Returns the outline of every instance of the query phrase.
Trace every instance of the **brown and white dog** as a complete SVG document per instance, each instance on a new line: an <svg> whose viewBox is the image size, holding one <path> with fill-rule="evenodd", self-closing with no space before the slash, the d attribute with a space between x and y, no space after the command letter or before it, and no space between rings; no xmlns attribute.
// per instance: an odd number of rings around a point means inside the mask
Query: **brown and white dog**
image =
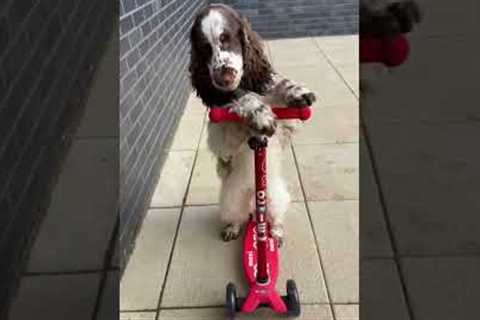
<svg viewBox="0 0 480 320"><path fill-rule="evenodd" d="M311 105L316 99L314 93L302 86L281 76L274 71L264 52L260 37L251 28L247 21L229 6L218 4L211 4L199 12L194 22L191 32L191 54L190 69L192 85L203 102L208 107L219 106L232 107L233 111L246 119L246 124L230 123L217 124L209 123L207 144L217 160L217 172L221 180L220 205L221 216L226 225L222 232L222 236L225 241L236 239L239 235L241 225L247 221L250 213L254 211L254 171L251 151L246 142L251 135L265 134L270 136L267 162L268 178L268 216L272 225L271 234L282 243L284 234L283 221L291 199L285 181L281 174L281 150L287 137L293 132L292 121L277 122L271 110L271 106L300 106Z"/></svg>

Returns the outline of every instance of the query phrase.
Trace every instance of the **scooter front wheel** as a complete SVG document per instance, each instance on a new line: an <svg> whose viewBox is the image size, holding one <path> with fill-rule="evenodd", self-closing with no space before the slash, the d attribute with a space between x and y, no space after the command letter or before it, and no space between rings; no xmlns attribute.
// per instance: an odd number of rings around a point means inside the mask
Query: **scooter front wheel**
<svg viewBox="0 0 480 320"><path fill-rule="evenodd" d="M289 317L290 316L296 317L300 316L301 312L301 307L300 300L296 284L294 280L290 279L291 280L287 280L286 287L287 291L287 295L283 297L283 299L287 307Z"/></svg>
<svg viewBox="0 0 480 320"><path fill-rule="evenodd" d="M229 282L226 288L226 305L227 313L229 317L229 319L233 319L235 316L238 309L237 302L236 288L234 284Z"/></svg>

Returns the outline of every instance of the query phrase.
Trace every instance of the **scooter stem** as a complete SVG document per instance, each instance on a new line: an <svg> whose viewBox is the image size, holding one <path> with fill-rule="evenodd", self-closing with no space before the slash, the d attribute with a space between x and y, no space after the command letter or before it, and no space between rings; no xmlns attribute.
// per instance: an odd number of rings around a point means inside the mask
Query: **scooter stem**
<svg viewBox="0 0 480 320"><path fill-rule="evenodd" d="M266 138L256 137L251 137L248 143L250 147L254 152L255 174L255 195L256 217L257 254L258 268L256 278L257 284L265 284L269 283L269 276L267 268L267 254L268 226L266 217L267 209L267 172L266 149L268 143Z"/></svg>

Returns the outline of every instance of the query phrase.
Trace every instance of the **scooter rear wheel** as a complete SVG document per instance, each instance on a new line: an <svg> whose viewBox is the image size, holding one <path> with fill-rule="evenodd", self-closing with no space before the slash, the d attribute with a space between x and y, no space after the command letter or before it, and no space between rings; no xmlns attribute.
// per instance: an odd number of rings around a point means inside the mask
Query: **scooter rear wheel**
<svg viewBox="0 0 480 320"><path fill-rule="evenodd" d="M287 280L286 286L287 292L287 294L284 298L287 308L289 317L290 316L296 317L300 316L301 312L301 307L300 300L296 284L294 280L290 279L291 280Z"/></svg>
<svg viewBox="0 0 480 320"><path fill-rule="evenodd" d="M238 309L237 302L236 288L234 284L229 282L226 288L226 303L227 313L229 317L229 319L233 319L235 316Z"/></svg>

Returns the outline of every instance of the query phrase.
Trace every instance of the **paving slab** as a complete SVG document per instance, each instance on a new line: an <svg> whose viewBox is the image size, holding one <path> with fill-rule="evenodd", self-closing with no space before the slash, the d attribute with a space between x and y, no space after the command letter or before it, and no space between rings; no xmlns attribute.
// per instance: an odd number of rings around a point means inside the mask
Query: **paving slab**
<svg viewBox="0 0 480 320"><path fill-rule="evenodd" d="M362 257L392 257L393 253L387 229L387 226L380 200L379 190L375 180L372 165L364 137L360 143L360 170L362 177L360 180L360 227L360 253Z"/></svg>
<svg viewBox="0 0 480 320"><path fill-rule="evenodd" d="M194 162L195 156L195 151L173 151L169 152L166 160L162 168L161 175L153 195L150 206L155 207L181 206L183 203Z"/></svg>
<svg viewBox="0 0 480 320"><path fill-rule="evenodd" d="M120 315L120 320L155 320L156 318L156 312L138 312L140 313L134 312L121 312Z"/></svg>
<svg viewBox="0 0 480 320"><path fill-rule="evenodd" d="M21 283L17 296L11 307L9 319L14 320L47 319L54 320L66 320L64 319L78 320L91 319L94 311L101 278L101 273L94 273L90 274L64 275L48 275L23 277Z"/></svg>
<svg viewBox="0 0 480 320"><path fill-rule="evenodd" d="M204 122L205 114L203 113L186 112L181 118L172 143L170 150L196 150L200 139L200 136L204 126Z"/></svg>
<svg viewBox="0 0 480 320"><path fill-rule="evenodd" d="M136 241L136 245L132 255L122 277L120 287L120 310L156 310L163 282L168 265L168 260L172 247L180 211L179 207L178 209L154 209L149 211L145 219L141 230Z"/></svg>
<svg viewBox="0 0 480 320"><path fill-rule="evenodd" d="M193 90L188 99L185 107L184 114L197 115L205 115L206 113L207 108L203 104L201 100L197 95L196 91L194 90Z"/></svg>
<svg viewBox="0 0 480 320"><path fill-rule="evenodd" d="M346 305L335 305L333 306L336 320L359 320L359 305L357 304L348 304Z"/></svg>
<svg viewBox="0 0 480 320"><path fill-rule="evenodd" d="M306 193L307 200L347 200L358 199L359 193L359 156L358 143L347 144L332 144L300 145L294 147L303 186Z"/></svg>
<svg viewBox="0 0 480 320"><path fill-rule="evenodd" d="M480 154L473 155L471 147L478 144L478 128L470 124L433 125L419 125L402 123L394 124L378 124L370 128L373 153L378 165L379 176L394 234L398 244L398 250L401 255L427 255L476 254L480 251L480 220L478 214L480 207L480 198L477 193L480 188Z"/></svg>
<svg viewBox="0 0 480 320"><path fill-rule="evenodd" d="M112 320L118 319L119 305L119 297L120 289L119 291L120 281L120 271L108 271L106 281L103 290L101 298L98 312L95 318L101 320L107 319Z"/></svg>
<svg viewBox="0 0 480 320"><path fill-rule="evenodd" d="M346 143L359 141L359 119L358 104L343 103L342 104L327 106L320 106L314 107L312 118L303 124L293 138L294 145L329 143Z"/></svg>
<svg viewBox="0 0 480 320"><path fill-rule="evenodd" d="M348 35L344 36L338 36L316 37L313 38L316 44L319 48L322 53L325 54L329 61L330 61L337 67L351 67L357 69L357 74L358 76L359 56L359 39L358 35Z"/></svg>
<svg viewBox="0 0 480 320"><path fill-rule="evenodd" d="M358 245L359 229L359 205L358 201L321 201L308 203L316 237L318 246L320 252L332 303L359 303L359 261L359 249Z"/></svg>
<svg viewBox="0 0 480 320"><path fill-rule="evenodd" d="M271 40L267 42L271 52L273 63L275 67L286 66L313 66L320 62L321 57L317 48L312 38L307 37L305 38L287 39ZM302 58L298 59L300 55Z"/></svg>
<svg viewBox="0 0 480 320"><path fill-rule="evenodd" d="M478 317L478 303L480 299L480 256L470 256L472 257L405 258L401 260L401 264L404 271L407 291L409 295L415 319L421 320L434 319L438 320L463 319L474 319Z"/></svg>
<svg viewBox="0 0 480 320"><path fill-rule="evenodd" d="M405 299L403 294L400 280L395 263L392 259L373 259L371 260L364 260L361 262L360 275L360 295L361 299L360 318L371 320L411 320L409 316Z"/></svg>
<svg viewBox="0 0 480 320"><path fill-rule="evenodd" d="M48 214L41 226L30 255L28 266L28 272L58 272L88 270L98 270L103 268L104 258L115 223L116 216L110 212L117 206L118 170L116 165L118 160L118 143L116 139L83 139L75 140L67 156L62 173L53 192ZM71 256L74 251L76 256Z"/></svg>

